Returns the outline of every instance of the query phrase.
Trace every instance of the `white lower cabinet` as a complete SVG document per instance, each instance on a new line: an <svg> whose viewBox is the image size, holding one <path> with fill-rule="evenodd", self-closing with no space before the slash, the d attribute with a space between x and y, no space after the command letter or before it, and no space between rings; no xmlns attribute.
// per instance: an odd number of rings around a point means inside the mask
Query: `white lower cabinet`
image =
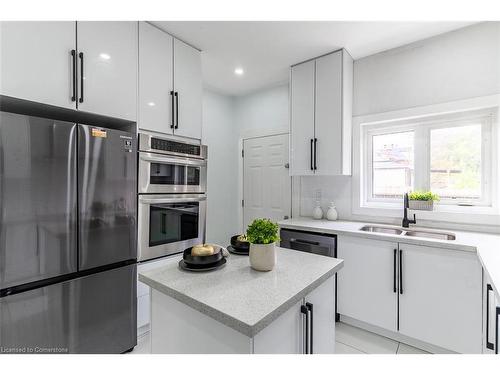
<svg viewBox="0 0 500 375"><path fill-rule="evenodd" d="M138 333L142 333L149 330L150 320L150 307L151 303L150 296L150 287L147 285L137 280L137 327L140 332ZM162 266L171 260L169 257L167 257L160 259L151 261L138 264L138 273L148 271Z"/></svg>
<svg viewBox="0 0 500 375"><path fill-rule="evenodd" d="M482 353L482 269L476 254L469 252L414 245L347 236L338 236L338 257L344 260L344 267L338 272L338 311L341 315L361 321L434 346L461 353Z"/></svg>
<svg viewBox="0 0 500 375"><path fill-rule="evenodd" d="M462 251L454 251L432 247L403 244L399 244L399 248L401 260L401 282L399 294L399 333L447 349L461 353L482 353L482 327L482 269L476 254Z"/></svg>
<svg viewBox="0 0 500 375"><path fill-rule="evenodd" d="M338 273L338 288L337 292L338 302L338 313L392 331L397 331L397 296L395 255L398 247L397 243L360 238L356 237L338 236L337 257L344 260L344 266Z"/></svg>

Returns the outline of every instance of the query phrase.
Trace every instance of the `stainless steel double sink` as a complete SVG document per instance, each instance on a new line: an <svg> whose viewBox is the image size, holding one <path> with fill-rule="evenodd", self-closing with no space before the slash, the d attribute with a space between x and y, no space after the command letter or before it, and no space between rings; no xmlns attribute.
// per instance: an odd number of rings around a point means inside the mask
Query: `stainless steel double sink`
<svg viewBox="0 0 500 375"><path fill-rule="evenodd" d="M413 237L420 237L441 240L446 240L451 241L456 239L455 234L443 232L429 231L418 229L395 228L380 226L371 225L367 225L360 228L361 231L378 233L398 235Z"/></svg>

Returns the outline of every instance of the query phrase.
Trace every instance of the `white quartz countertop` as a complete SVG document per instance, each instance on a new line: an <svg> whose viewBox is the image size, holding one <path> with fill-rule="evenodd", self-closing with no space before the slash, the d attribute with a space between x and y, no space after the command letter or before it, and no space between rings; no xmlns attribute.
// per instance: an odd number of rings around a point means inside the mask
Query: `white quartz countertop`
<svg viewBox="0 0 500 375"><path fill-rule="evenodd" d="M280 227L284 228L331 234L343 234L367 238L419 245L428 246L433 246L452 250L476 252L483 266L492 280L493 287L500 299L500 235L464 231L433 229L414 226L403 230L413 230L420 229L426 231L435 231L455 234L456 240L439 240L435 239L391 234L368 232L361 231L360 228L367 225L398 228L399 227L388 225L364 222L348 221L338 221L316 220L305 217L284 220L279 222Z"/></svg>
<svg viewBox="0 0 500 375"><path fill-rule="evenodd" d="M254 336L340 269L343 265L343 260L277 247L277 263L273 271L267 272L259 272L250 268L248 256L230 255L225 266L217 270L203 273L185 271L179 268L178 263L182 256L177 256L164 266L153 270L139 273L139 280L154 289L179 301L250 337Z"/></svg>

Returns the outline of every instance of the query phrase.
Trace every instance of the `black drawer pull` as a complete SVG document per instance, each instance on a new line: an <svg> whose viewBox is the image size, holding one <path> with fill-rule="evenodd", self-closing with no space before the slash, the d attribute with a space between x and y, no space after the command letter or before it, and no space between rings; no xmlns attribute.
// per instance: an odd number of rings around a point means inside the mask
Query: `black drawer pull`
<svg viewBox="0 0 500 375"><path fill-rule="evenodd" d="M402 250L400 250L399 253L399 289L401 296L403 293L403 268L402 257Z"/></svg>
<svg viewBox="0 0 500 375"><path fill-rule="evenodd" d="M494 343L489 342L489 320L490 300L489 295L490 297L490 291L493 291L491 284L487 284L486 305L486 345L487 349L492 350L496 349Z"/></svg>
<svg viewBox="0 0 500 375"><path fill-rule="evenodd" d="M79 55L80 61L81 59L80 66L80 95L79 102L82 103L83 103L84 99L84 56L83 52L80 52Z"/></svg>
<svg viewBox="0 0 500 375"><path fill-rule="evenodd" d="M72 62L72 71L73 69L72 76L72 94L71 101L75 102L76 101L77 93L77 63L76 50L72 49L74 50L71 50Z"/></svg>

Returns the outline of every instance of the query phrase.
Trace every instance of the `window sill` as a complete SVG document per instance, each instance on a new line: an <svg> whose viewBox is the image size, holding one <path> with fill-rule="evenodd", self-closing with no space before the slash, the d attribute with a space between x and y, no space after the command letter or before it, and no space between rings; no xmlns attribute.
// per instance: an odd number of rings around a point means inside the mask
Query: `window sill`
<svg viewBox="0 0 500 375"><path fill-rule="evenodd" d="M408 209L409 215L416 214L418 220L437 222L444 222L464 224L475 224L498 225L500 222L500 212L494 207L471 206L435 205L433 211L414 210ZM356 215L370 216L388 218L400 219L403 214L403 205L395 203L367 202L360 206L353 205L352 213Z"/></svg>

